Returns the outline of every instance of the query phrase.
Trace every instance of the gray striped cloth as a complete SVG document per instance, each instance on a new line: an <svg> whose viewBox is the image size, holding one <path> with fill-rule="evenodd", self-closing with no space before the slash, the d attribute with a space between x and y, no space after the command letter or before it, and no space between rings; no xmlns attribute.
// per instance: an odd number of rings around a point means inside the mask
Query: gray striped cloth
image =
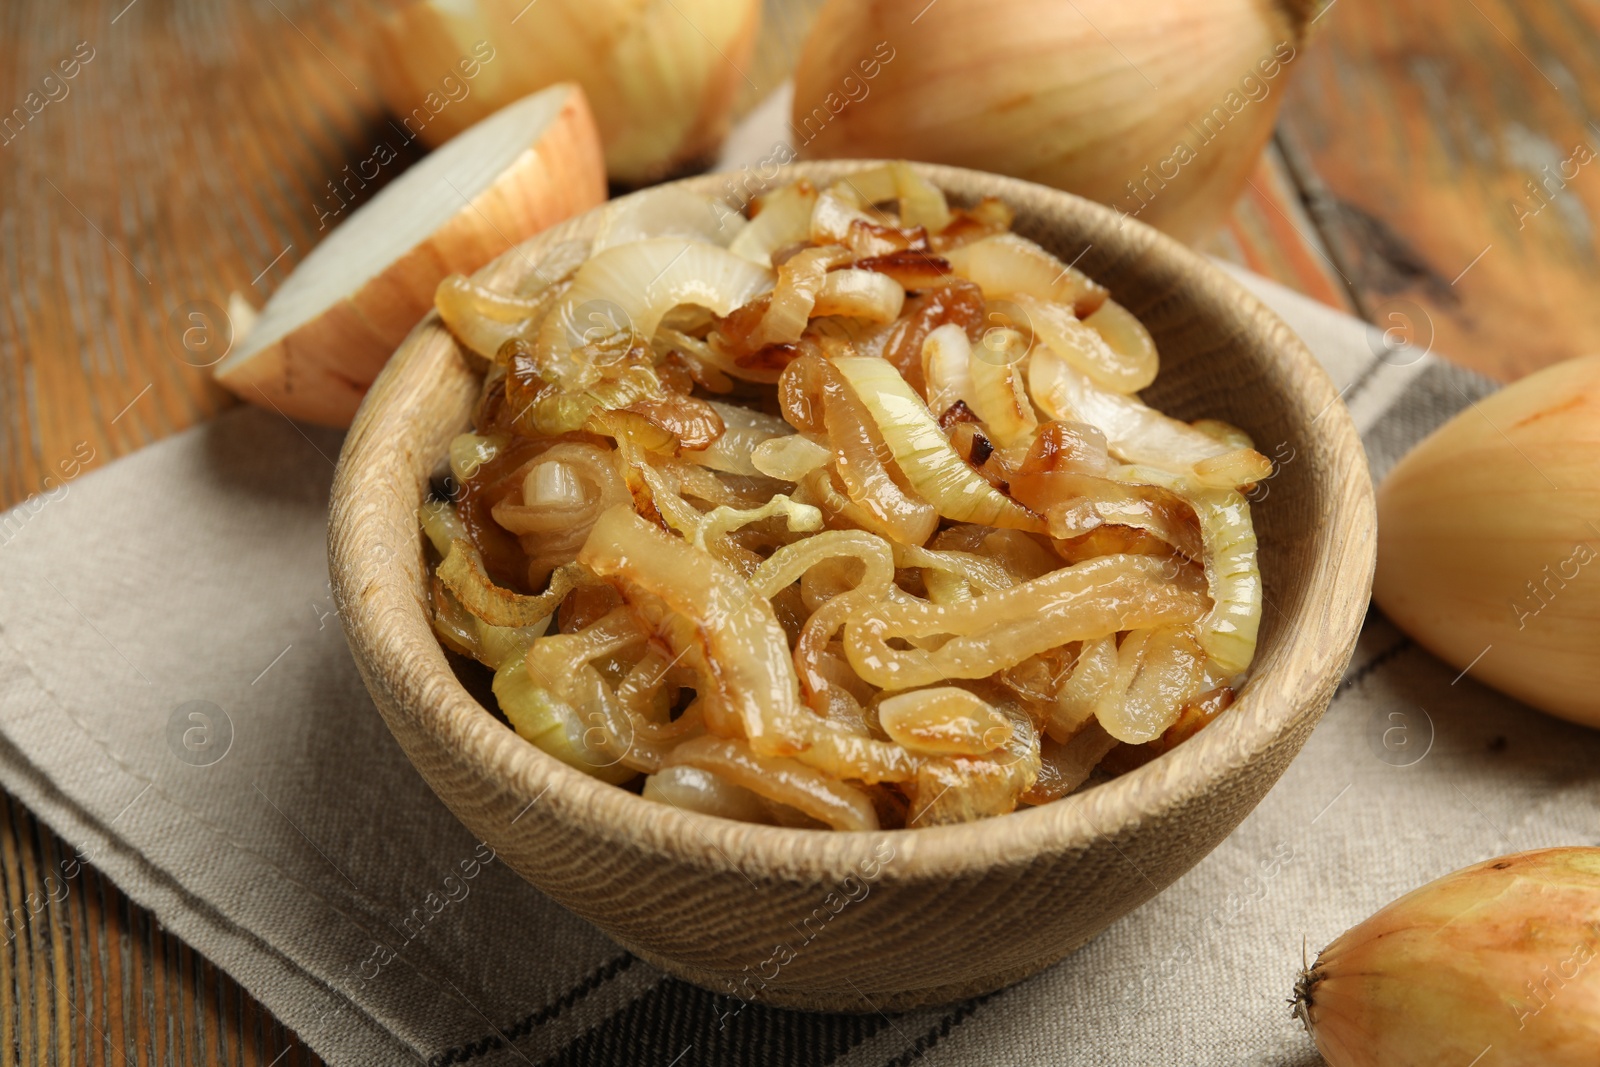
<svg viewBox="0 0 1600 1067"><path fill-rule="evenodd" d="M13 938L79 890L81 865L91 863L244 985L333 1064L644 1064L709 1067L1156 1063L1310 1065L1318 1060L1285 1006L1301 958L1400 893L1458 866L1517 849L1600 841L1600 736L1530 711L1434 660L1374 613L1334 704L1297 762L1241 828L1184 878L1063 963L1009 990L939 1009L903 1014L812 1015L745 1005L662 976L527 886L451 818L410 767L366 698L333 614L324 555L326 502L339 436L243 408L53 489L0 518L0 781L79 850L4 925ZM1390 349L1376 331L1261 279L1239 276L1303 335L1344 392L1380 476L1411 444L1489 386L1417 350Z"/></svg>

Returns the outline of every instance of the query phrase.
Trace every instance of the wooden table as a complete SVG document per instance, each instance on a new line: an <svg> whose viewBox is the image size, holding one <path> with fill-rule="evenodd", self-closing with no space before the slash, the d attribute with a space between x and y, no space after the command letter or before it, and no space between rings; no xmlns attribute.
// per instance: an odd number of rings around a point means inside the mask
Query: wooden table
<svg viewBox="0 0 1600 1067"><path fill-rule="evenodd" d="M194 300L223 305L233 290L259 304L314 244L323 182L369 147L382 114L362 57L371 24L391 2L116 0L100 4L10 0L0 6L0 109L20 103L60 61L79 59L66 96L47 105L0 149L0 508L37 492L60 461L87 446L96 466L210 416L233 402L180 356L172 314ZM1206 248L1501 379L1600 347L1599 162L1569 163L1600 138L1600 7L1566 0L1516 6L1508 0L1335 0L1293 75L1279 132L1227 225ZM84 871L65 908L53 908L0 950L0 1048L29 1063L292 1065L318 1061L231 980L175 939L92 870ZM35 892L69 848L13 801L0 794L0 898L9 912ZM764 90L777 83L816 0L774 7L751 77Z"/></svg>

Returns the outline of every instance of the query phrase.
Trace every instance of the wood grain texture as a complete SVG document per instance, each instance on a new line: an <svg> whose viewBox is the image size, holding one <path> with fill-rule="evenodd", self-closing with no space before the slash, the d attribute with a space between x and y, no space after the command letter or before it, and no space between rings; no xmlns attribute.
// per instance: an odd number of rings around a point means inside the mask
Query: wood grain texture
<svg viewBox="0 0 1600 1067"><path fill-rule="evenodd" d="M990 991L1052 964L1177 878L1221 841L1259 801L1309 734L1337 684L1365 614L1376 547L1372 495L1362 446L1325 373L1282 322L1204 259L1151 229L1079 198L993 175L919 164L919 169L962 203L997 194L1017 211L1016 228L1101 282L1148 326L1163 355L1162 374L1144 395L1180 417L1224 417L1263 442L1289 442L1302 459L1281 469L1271 501L1254 508L1268 605L1252 676L1233 711L1166 756L1095 789L1046 805L979 823L867 833L790 830L701 816L649 801L578 772L521 739L477 702L453 673L430 626L418 508L451 436L466 428L479 376L435 315L421 322L374 385L347 437L332 492L330 568L341 619L362 676L400 745L450 809L526 878L636 954L670 972L720 993L738 989L849 878L868 880L871 891L829 920L827 939L801 942L766 983L743 994L779 1005L861 1011L925 1006ZM484 270L490 284L512 285L536 267L541 248L595 233L592 213L549 230ZM799 164L777 182L803 175L824 183L862 163ZM719 182L710 176L683 185L714 196Z"/></svg>
<svg viewBox="0 0 1600 1067"><path fill-rule="evenodd" d="M1600 125L1600 7L1575 0L1384 3L1379 0L1342 0L1325 15L1288 92L1280 141L1362 315L1481 372L1507 380L1559 360L1600 350L1600 233Z"/></svg>
<svg viewBox="0 0 1600 1067"><path fill-rule="evenodd" d="M78 1064L108 1067L206 1063L223 1067L303 1067L322 1063L252 1000L239 986L168 933L89 866L62 880L63 863L71 864L74 851L7 796L0 794L0 904L5 910L0 969L0 1061L9 1064Z"/></svg>
<svg viewBox="0 0 1600 1067"><path fill-rule="evenodd" d="M231 402L183 349L172 316L195 302L220 334L228 292L240 290L258 304L315 243L330 182L387 136L399 156L363 191L368 195L421 152L387 127L362 61L366 22L385 6L279 0L223 7L201 0L119 0L90 4L10 3L0 6L0 110L21 106L81 47L83 56L63 98L45 105L0 147L0 254L7 292L0 304L0 389L8 403L0 428L0 498L12 503L30 494L84 441L100 462L201 420Z"/></svg>

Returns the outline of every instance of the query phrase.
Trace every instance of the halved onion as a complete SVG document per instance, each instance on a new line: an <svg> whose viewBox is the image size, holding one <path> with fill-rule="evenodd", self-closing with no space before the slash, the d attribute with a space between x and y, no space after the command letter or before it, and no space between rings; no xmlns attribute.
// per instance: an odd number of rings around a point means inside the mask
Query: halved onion
<svg viewBox="0 0 1600 1067"><path fill-rule="evenodd" d="M367 387L430 306L433 288L446 274L475 272L496 254L555 223L603 203L606 193L599 139L583 92L575 85L563 83L515 101L403 171L321 240L276 290L248 332L242 335L214 368L217 381L247 401L272 406L286 416L336 426L348 426Z"/></svg>

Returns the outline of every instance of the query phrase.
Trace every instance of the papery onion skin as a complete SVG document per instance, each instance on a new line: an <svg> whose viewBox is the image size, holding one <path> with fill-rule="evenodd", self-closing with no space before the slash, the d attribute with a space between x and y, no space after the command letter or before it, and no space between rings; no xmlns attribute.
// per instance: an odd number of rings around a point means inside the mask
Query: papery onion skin
<svg viewBox="0 0 1600 1067"><path fill-rule="evenodd" d="M1152 8L1123 0L941 0L929 10L927 0L831 0L822 8L797 64L791 124L805 139L801 154L814 158L907 158L1007 174L1096 199L1191 243L1208 233L1230 210L1269 137L1307 25L1320 5L1310 0L1227 0ZM876 58L883 61L867 95L830 116L826 103L870 52L865 43L884 39L887 27L895 28ZM1247 100L1238 89L1244 77L1255 77L1268 94Z"/></svg>
<svg viewBox="0 0 1600 1067"><path fill-rule="evenodd" d="M1405 895L1332 942L1295 986L1295 1008L1330 1067L1463 1067L1475 1063L1503 1067L1593 1067L1600 1048L1600 849L1573 847L1518 853L1458 870Z"/></svg>
<svg viewBox="0 0 1600 1067"><path fill-rule="evenodd" d="M748 68L762 9L757 0L680 0L658 6L628 0L427 0L404 7L379 27L380 52L373 65L384 100L428 146L436 146L509 103L555 82L576 81L585 89L600 129L610 180L630 187L658 181L712 158L727 131L736 93L745 86L739 72ZM462 95L445 101L440 93L452 83L466 88Z"/></svg>
<svg viewBox="0 0 1600 1067"><path fill-rule="evenodd" d="M1548 367L1474 403L1414 448L1384 479L1377 493L1379 531L1374 600L1399 627L1459 671L1539 709L1591 727L1600 727L1600 387L1600 355Z"/></svg>

